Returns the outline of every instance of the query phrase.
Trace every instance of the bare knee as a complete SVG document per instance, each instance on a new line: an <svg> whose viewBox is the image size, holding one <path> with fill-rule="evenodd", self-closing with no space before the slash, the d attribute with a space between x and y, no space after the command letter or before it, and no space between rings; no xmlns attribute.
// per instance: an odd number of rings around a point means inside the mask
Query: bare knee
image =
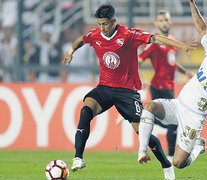
<svg viewBox="0 0 207 180"><path fill-rule="evenodd" d="M156 103L153 101L149 101L151 102L146 103L144 107L144 109L152 113L154 113L156 110Z"/></svg>
<svg viewBox="0 0 207 180"><path fill-rule="evenodd" d="M173 158L172 163L174 166L180 169L184 168L188 166L190 162L189 155L190 157L190 154L178 146L176 146L176 150Z"/></svg>
<svg viewBox="0 0 207 180"><path fill-rule="evenodd" d="M87 106L91 108L93 112L94 117L95 116L101 113L102 109L98 102L94 99L90 97L87 97L84 102L84 106Z"/></svg>
<svg viewBox="0 0 207 180"><path fill-rule="evenodd" d="M184 168L185 167L187 166L185 165L186 163L179 159L175 157L174 157L172 161L172 164L176 167L180 169Z"/></svg>
<svg viewBox="0 0 207 180"><path fill-rule="evenodd" d="M146 103L144 107L144 109L150 112L160 119L163 119L165 115L165 113L163 105L158 101L151 101L147 103Z"/></svg>

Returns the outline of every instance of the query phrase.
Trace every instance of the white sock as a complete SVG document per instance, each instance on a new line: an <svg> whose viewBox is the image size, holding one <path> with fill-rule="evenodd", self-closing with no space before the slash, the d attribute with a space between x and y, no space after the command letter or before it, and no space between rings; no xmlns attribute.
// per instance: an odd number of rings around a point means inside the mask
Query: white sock
<svg viewBox="0 0 207 180"><path fill-rule="evenodd" d="M139 151L147 151L149 143L149 140L153 129L154 123L154 115L150 112L146 110L143 110L142 112L139 128Z"/></svg>
<svg viewBox="0 0 207 180"><path fill-rule="evenodd" d="M186 163L186 167L193 163L200 153L202 149L203 151L203 147L200 145L195 145L193 150L190 155Z"/></svg>

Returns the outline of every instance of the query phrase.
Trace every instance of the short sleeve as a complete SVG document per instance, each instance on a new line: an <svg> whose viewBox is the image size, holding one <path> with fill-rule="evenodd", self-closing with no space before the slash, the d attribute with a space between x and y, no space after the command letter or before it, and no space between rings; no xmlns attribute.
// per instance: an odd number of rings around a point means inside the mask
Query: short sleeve
<svg viewBox="0 0 207 180"><path fill-rule="evenodd" d="M92 44L92 31L89 31L88 33L83 36L83 41L86 43Z"/></svg>
<svg viewBox="0 0 207 180"><path fill-rule="evenodd" d="M131 32L131 40L133 44L138 46L144 44L148 44L150 41L151 36L153 35L147 32L142 31L142 30L137 29L133 29L128 32Z"/></svg>
<svg viewBox="0 0 207 180"><path fill-rule="evenodd" d="M207 53L207 34L206 34L202 37L201 42L201 43L206 53Z"/></svg>
<svg viewBox="0 0 207 180"><path fill-rule="evenodd" d="M153 49L153 44L148 44L144 46L142 53L141 52L139 56L143 61L151 56L151 53Z"/></svg>

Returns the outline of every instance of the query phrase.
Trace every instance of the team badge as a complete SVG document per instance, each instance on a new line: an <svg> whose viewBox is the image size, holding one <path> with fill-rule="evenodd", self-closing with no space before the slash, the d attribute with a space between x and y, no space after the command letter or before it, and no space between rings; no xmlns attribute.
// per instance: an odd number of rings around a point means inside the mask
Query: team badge
<svg viewBox="0 0 207 180"><path fill-rule="evenodd" d="M124 42L124 38L119 38L121 39L117 39L117 41L116 41L119 46L123 46Z"/></svg>
<svg viewBox="0 0 207 180"><path fill-rule="evenodd" d="M107 67L111 69L115 69L119 66L120 62L120 58L116 53L112 52L107 52L103 55L103 59L104 63Z"/></svg>

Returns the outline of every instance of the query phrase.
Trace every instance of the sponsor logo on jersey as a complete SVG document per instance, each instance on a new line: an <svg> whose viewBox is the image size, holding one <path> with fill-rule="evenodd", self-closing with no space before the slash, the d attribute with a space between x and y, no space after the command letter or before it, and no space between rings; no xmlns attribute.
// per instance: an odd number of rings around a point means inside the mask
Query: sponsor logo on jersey
<svg viewBox="0 0 207 180"><path fill-rule="evenodd" d="M100 41L96 41L96 44L100 47L101 46L101 42Z"/></svg>
<svg viewBox="0 0 207 180"><path fill-rule="evenodd" d="M116 41L119 46L123 46L124 42L124 38L119 38L121 39L117 39L117 41Z"/></svg>
<svg viewBox="0 0 207 180"><path fill-rule="evenodd" d="M103 59L104 63L108 68L113 69L117 68L119 66L120 62L120 58L116 53L112 52L107 52L103 55Z"/></svg>
<svg viewBox="0 0 207 180"><path fill-rule="evenodd" d="M204 90L207 91L207 78L204 73L203 71L203 67L201 68L200 68L197 74L197 78Z"/></svg>

